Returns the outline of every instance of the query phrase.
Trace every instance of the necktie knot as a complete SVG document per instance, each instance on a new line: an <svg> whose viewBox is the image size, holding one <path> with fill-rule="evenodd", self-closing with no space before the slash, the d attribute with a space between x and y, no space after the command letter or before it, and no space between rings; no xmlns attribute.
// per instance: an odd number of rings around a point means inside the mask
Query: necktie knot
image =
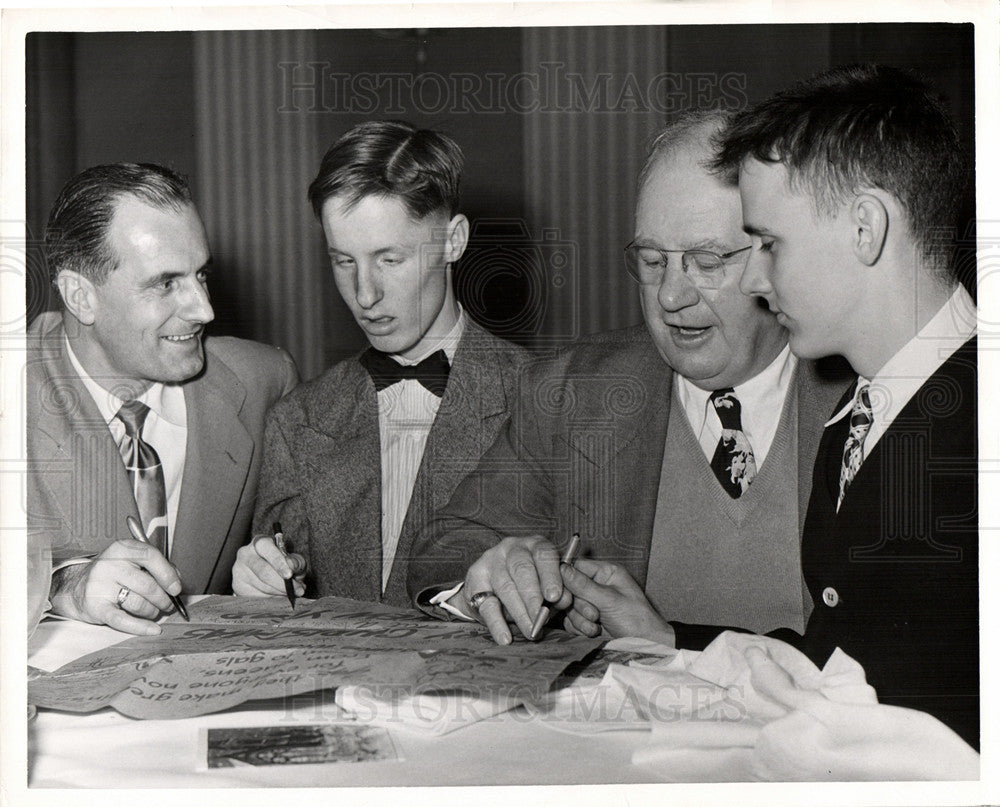
<svg viewBox="0 0 1000 807"><path fill-rule="evenodd" d="M741 406L733 388L724 388L713 392L709 398L714 407L723 428L721 437L711 461L712 468L723 487L732 498L738 498L746 491L757 474L757 468L753 452L748 439L742 429L741 418Z"/></svg>
<svg viewBox="0 0 1000 807"><path fill-rule="evenodd" d="M361 363L369 373L378 392L403 380L410 379L418 381L427 390L438 397L443 396L451 367L446 354L443 350L438 350L415 365L402 365L383 352L368 348L360 358Z"/></svg>
<svg viewBox="0 0 1000 807"><path fill-rule="evenodd" d="M126 434L130 437L134 438L141 433L144 424L150 410L148 406L137 399L133 399L122 404L116 416L124 425Z"/></svg>
<svg viewBox="0 0 1000 807"><path fill-rule="evenodd" d="M733 388L725 388L713 392L709 399L715 408L720 421L724 429L737 430L742 430L741 417L741 406Z"/></svg>

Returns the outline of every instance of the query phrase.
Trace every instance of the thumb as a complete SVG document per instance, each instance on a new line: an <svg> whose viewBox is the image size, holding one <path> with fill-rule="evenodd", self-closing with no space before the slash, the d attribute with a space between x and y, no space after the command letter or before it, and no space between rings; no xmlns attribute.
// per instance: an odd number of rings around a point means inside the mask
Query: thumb
<svg viewBox="0 0 1000 807"><path fill-rule="evenodd" d="M592 603L600 608L601 601L606 599L604 587L596 583L583 571L579 570L568 564L561 564L560 571L565 587L576 597L580 597ZM581 560L576 562L583 565L585 561Z"/></svg>

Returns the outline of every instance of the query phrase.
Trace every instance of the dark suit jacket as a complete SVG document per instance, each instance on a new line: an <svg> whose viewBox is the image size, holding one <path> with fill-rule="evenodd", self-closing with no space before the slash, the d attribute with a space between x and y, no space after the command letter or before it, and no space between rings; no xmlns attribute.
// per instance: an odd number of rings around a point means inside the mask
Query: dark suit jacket
<svg viewBox="0 0 1000 807"><path fill-rule="evenodd" d="M837 514L840 467L850 421L846 417L826 430L820 446L803 541L803 568L815 605L801 648L821 666L836 646L861 663L882 702L928 711L956 730L968 742L978 748L979 730L977 428L976 339L972 339L951 357L913 396L863 462ZM824 602L824 591L835 590L838 600L832 607Z"/></svg>
<svg viewBox="0 0 1000 807"><path fill-rule="evenodd" d="M579 532L589 556L621 563L641 586L645 584L671 398L672 372L658 353L644 325L632 328L588 337L559 356L532 364L524 375L517 406L510 423L481 462L479 469L461 484L448 504L419 535L410 564L409 593L414 597L427 588L463 579L470 564L504 536L540 534L564 545L572 533ZM824 419L844 384L820 381L809 362L800 363L795 393L799 396L799 510L803 519L808 500L812 466Z"/></svg>
<svg viewBox="0 0 1000 807"><path fill-rule="evenodd" d="M231 591L231 569L238 548L246 541L256 494L266 410L299 380L292 359L280 349L228 337L205 338L206 368L195 378L184 383L188 436L177 519L171 541L171 561L177 566L186 593L225 593ZM29 328L26 376L28 477L28 529L52 541L54 562L97 553L116 540L128 536L125 518L139 515L119 451L97 407L70 362L66 349L62 315L51 312L40 315Z"/></svg>
<svg viewBox="0 0 1000 807"><path fill-rule="evenodd" d="M413 536L434 508L444 504L465 474L472 470L507 419L518 367L528 356L527 352L488 333L467 319L440 406L428 438L397 546L393 567L384 596L382 592L381 463L377 396L372 380L356 357L343 361L283 399L268 416L265 440L265 463L253 532L269 534L273 520L279 521L294 550L309 559L307 582L309 596L335 595L405 607L411 603L405 593L407 560Z"/></svg>

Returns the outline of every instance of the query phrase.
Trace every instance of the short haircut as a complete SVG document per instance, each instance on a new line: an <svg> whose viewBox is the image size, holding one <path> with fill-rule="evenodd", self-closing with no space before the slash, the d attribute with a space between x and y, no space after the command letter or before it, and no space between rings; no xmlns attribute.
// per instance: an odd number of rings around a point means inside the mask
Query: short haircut
<svg viewBox="0 0 1000 807"><path fill-rule="evenodd" d="M793 189L806 188L815 199L817 212L828 212L864 187L879 188L893 195L904 208L912 238L921 246L924 256L942 276L952 276L950 252L942 235L955 225L966 181L966 165L954 125L927 85L911 73L885 65L869 64L835 68L813 77L737 115L719 139L714 167L736 182L741 162L749 156L762 162L781 163L787 168Z"/></svg>
<svg viewBox="0 0 1000 807"><path fill-rule="evenodd" d="M445 211L452 217L458 212L460 179L463 166L463 156L460 147L449 137L436 131L420 129L404 121L370 121L354 127L333 144L324 156L317 176L309 187L308 196L316 216L320 217L324 202L335 196L343 197L350 209L368 195L399 198L414 218L419 220L431 213Z"/></svg>
<svg viewBox="0 0 1000 807"><path fill-rule="evenodd" d="M670 156L679 149L692 146L702 149L708 154L712 154L714 138L732 119L734 113L722 110L691 110L682 113L675 117L660 130L650 144L645 161L638 175L637 188L637 195L645 185L654 167L663 159ZM710 159L706 164L706 170L712 170L712 163Z"/></svg>
<svg viewBox="0 0 1000 807"><path fill-rule="evenodd" d="M91 167L73 178L62 189L51 210L45 231L45 249L51 280L55 280L61 270L74 270L97 284L103 283L109 272L117 267L118 259L107 240L107 233L117 207L124 197L133 197L155 208L179 210L193 203L189 187L185 179L169 169L151 164L118 163Z"/></svg>

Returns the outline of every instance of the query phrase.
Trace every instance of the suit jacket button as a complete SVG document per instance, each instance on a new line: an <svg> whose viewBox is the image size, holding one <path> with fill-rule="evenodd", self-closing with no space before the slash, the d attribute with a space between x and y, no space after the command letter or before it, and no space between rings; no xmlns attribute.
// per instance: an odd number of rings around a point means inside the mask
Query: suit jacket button
<svg viewBox="0 0 1000 807"><path fill-rule="evenodd" d="M822 596L823 602L829 607L836 607L839 602L839 593L832 587L827 586L823 591Z"/></svg>

